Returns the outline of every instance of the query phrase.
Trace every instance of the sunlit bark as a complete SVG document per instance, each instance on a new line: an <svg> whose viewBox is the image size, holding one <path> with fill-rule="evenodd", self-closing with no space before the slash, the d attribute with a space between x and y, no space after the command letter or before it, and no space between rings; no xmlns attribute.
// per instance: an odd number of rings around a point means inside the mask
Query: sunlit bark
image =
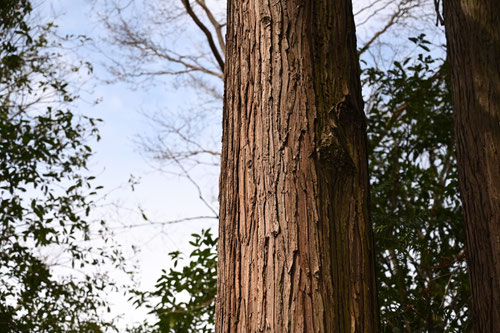
<svg viewBox="0 0 500 333"><path fill-rule="evenodd" d="M367 169L366 126L361 93L354 23L350 1L305 1L295 0L267 2L256 0L245 1L231 0L228 6L228 15L220 195L220 221L218 255L218 292L216 310L216 330L220 332L378 332L378 314L375 289L373 242L368 208L369 190Z"/></svg>

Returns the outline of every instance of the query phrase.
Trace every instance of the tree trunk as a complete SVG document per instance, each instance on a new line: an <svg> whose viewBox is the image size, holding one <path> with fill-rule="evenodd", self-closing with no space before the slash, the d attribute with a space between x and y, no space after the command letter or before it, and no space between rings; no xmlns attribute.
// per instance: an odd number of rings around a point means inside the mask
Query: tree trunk
<svg viewBox="0 0 500 333"><path fill-rule="evenodd" d="M366 126L361 93L354 24L350 0L276 0L271 2L258 0L228 0L227 52L223 122L223 143L220 188L220 209L218 285L216 312L216 332L378 332L378 325L372 233L368 209L369 183L367 168Z"/></svg>
<svg viewBox="0 0 500 333"><path fill-rule="evenodd" d="M457 155L461 197L464 209L467 241L468 262L473 300L473 313L477 332L500 332L500 0L444 0L444 13L446 33L448 44L448 57L450 62L457 145Z"/></svg>

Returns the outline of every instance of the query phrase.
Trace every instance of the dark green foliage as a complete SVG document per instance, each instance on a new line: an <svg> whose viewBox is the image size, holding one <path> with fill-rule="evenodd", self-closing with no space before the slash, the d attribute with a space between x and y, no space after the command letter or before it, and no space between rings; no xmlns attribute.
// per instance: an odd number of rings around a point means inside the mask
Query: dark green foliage
<svg viewBox="0 0 500 333"><path fill-rule="evenodd" d="M155 290L151 292L144 292L134 291L134 296L130 299L135 299L134 304L138 306L145 306L151 308L150 312L159 319L152 327L144 327L133 332L163 332L182 333L213 332L214 328L216 285L216 268L217 264L216 257L216 247L217 239L212 236L210 229L192 235L193 239L190 243L194 248L189 257L189 263L180 269L177 268L179 261L183 259L179 251L173 252L169 254L174 266L168 273L164 270L156 285Z"/></svg>
<svg viewBox="0 0 500 333"><path fill-rule="evenodd" d="M386 72L373 69L364 70L365 83L374 90L367 109L371 182L371 207L375 233L382 326L384 332L465 332L469 329L468 304L470 294L464 254L464 233L462 212L459 197L456 164L454 150L453 115L446 63L438 59L433 59L428 52L415 58L393 63L394 67ZM410 40L425 51L429 50L423 35Z"/></svg>
<svg viewBox="0 0 500 333"><path fill-rule="evenodd" d="M470 293L465 261L463 219L459 198L457 172L454 151L453 116L446 63L442 60L433 58L423 35L410 40L426 53L395 63L392 69L383 71L372 68L364 70L364 86L372 91L367 107L371 181L371 205L375 234L382 327L384 332L466 332L470 330L468 307ZM181 270L173 270L161 276L155 292L138 294L151 302L151 296L161 297L161 302L150 311L160 319L154 327L155 332L201 332L198 325L207 317L213 322L213 303L216 285L215 260L215 242L210 238L208 243L200 242L206 232L194 239L195 253L202 251L211 257L208 261L195 255L195 259ZM175 303L178 295L190 299L189 303ZM209 325L202 332L213 332L213 326ZM172 257L176 264L179 253L175 252ZM203 307L205 301L212 302L210 306Z"/></svg>
<svg viewBox="0 0 500 333"><path fill-rule="evenodd" d="M0 0L0 258L0 332L101 332L112 324L101 319L100 312L105 303L102 294L114 284L106 277L91 269L95 265L109 263L120 265L123 259L118 252L111 253L98 249L94 251L84 242L91 237L93 227L88 220L96 188L90 183L94 177L83 175L92 149L86 145L88 139L98 137L95 119L75 116L66 106L75 99L60 67L62 56L56 52L58 45L49 41L53 28L52 24L30 26L32 8L30 2L25 0ZM57 258L56 267L48 264L48 258Z"/></svg>

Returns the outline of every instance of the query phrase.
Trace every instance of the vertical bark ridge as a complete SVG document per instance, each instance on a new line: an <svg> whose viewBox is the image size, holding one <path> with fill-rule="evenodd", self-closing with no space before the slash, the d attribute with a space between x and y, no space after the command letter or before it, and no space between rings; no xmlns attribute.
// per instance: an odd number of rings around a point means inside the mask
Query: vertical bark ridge
<svg viewBox="0 0 500 333"><path fill-rule="evenodd" d="M378 315L375 290L373 246L368 208L369 189L368 185L365 120L362 107L354 26L350 1L252 0L231 0L228 5L227 49L223 129L223 147L221 175L218 288L216 328L218 332L378 332Z"/></svg>

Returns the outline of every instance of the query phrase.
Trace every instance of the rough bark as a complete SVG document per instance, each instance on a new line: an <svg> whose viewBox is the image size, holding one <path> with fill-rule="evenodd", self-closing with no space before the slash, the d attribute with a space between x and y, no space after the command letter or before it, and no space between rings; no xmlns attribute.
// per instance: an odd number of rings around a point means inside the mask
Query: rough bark
<svg viewBox="0 0 500 333"><path fill-rule="evenodd" d="M467 258L470 273L473 302L473 313L477 332L500 332L500 0L444 0L444 14L446 33L448 44L448 58L450 63L457 144L457 155L461 197L465 215Z"/></svg>
<svg viewBox="0 0 500 333"><path fill-rule="evenodd" d="M271 2L259 0L228 0L228 15L223 126L223 143L220 185L220 208L218 286L216 313L216 332L378 332L372 233L368 208L369 195L365 119L361 94L354 24L350 0L276 0Z"/></svg>

